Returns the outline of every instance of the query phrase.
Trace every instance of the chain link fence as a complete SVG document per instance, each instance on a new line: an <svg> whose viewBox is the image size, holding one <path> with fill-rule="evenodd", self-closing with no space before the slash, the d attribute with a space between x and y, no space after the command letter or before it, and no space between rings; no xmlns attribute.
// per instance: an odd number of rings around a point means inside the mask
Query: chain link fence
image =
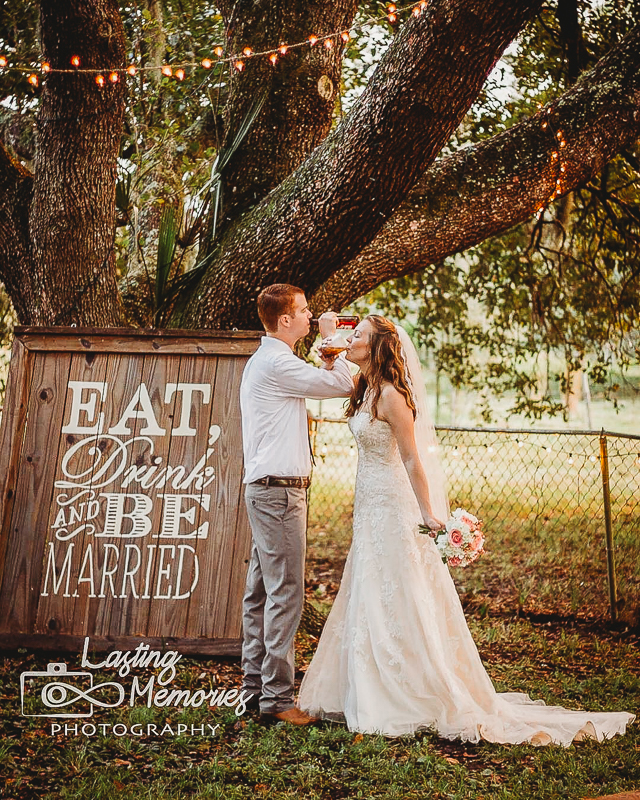
<svg viewBox="0 0 640 800"><path fill-rule="evenodd" d="M507 611L618 620L630 625L640 625L640 436L588 431L544 431L439 427L438 432L452 509L459 505L484 519L487 553L472 566L452 571L466 605L484 611ZM348 550L357 455L355 445L344 420L311 417L310 434L316 464L310 494L309 523L311 550L342 561Z"/></svg>

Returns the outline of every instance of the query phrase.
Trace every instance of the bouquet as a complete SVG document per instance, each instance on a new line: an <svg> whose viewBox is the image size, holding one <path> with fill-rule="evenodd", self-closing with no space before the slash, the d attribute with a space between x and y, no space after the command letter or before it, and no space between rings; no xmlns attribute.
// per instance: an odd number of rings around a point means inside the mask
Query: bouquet
<svg viewBox="0 0 640 800"><path fill-rule="evenodd" d="M463 509L457 508L446 522L444 529L436 531L431 530L424 524L419 525L419 532L430 535L433 539L444 562L450 566L465 566L476 560L483 551L484 537L482 530L482 521Z"/></svg>

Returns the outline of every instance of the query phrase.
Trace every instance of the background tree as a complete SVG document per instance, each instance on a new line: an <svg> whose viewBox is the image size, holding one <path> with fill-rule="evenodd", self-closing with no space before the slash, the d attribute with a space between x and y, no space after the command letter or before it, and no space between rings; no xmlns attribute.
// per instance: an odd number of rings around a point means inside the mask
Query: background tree
<svg viewBox="0 0 640 800"><path fill-rule="evenodd" d="M197 0L181 2L95 0L32 4L5 0L0 38L10 63L67 69L74 54L83 67L110 72L132 62L142 67L134 77L97 88L93 73L51 72L36 89L15 71L1 74L3 148L0 154L0 274L20 321L27 324L132 324L256 328L255 299L262 285L281 280L299 283L319 306L343 307L389 280L420 273L419 283L405 282L408 291L421 290L423 326L440 355L463 378L460 343L493 347L493 377L528 389L525 373L511 368L505 354L525 355L561 343L573 354L571 326L559 323L555 309L572 307L576 333L585 317L594 323L575 352L629 333L637 321L637 272L627 270L636 216L634 148L640 126L639 33L635 6L610 1L596 10L589 3L569 0L542 9L539 0L433 0L402 12L400 25L384 21L345 42L340 35L385 8L381 4L343 1L219 3L216 10ZM513 99L496 98L484 81L517 32L524 31L506 61L520 90ZM160 64L211 60L217 44L244 62L241 72L227 61L212 68L186 67L185 82L159 75ZM594 274L608 299L598 323L579 296ZM473 326L461 311L471 297L491 309L492 326ZM360 64L385 41L391 42L356 99ZM275 57L239 55L248 46L256 53L307 39L311 32L321 39ZM449 257L484 242L464 267ZM501 242L488 238L525 223Z"/></svg>

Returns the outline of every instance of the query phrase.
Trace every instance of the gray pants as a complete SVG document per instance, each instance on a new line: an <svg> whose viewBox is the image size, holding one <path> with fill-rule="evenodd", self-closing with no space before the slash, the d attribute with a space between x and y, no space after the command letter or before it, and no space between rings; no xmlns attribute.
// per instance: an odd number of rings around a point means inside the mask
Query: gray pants
<svg viewBox="0 0 640 800"><path fill-rule="evenodd" d="M304 598L304 576L306 541L306 489L269 486L254 483L245 486L245 500L252 532L252 549L243 604L243 636L242 665L244 677L243 688L259 696L261 713L276 713L294 706L294 638L300 620Z"/></svg>

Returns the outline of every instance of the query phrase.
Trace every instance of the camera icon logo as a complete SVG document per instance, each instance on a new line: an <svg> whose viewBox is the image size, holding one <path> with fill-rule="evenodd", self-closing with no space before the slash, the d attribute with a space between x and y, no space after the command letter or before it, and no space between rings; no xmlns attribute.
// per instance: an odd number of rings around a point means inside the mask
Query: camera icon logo
<svg viewBox="0 0 640 800"><path fill-rule="evenodd" d="M87 718L93 715L94 705L105 708L111 708L121 704L125 695L125 690L119 683L111 682L94 685L92 672L69 672L65 663L48 663L46 671L23 672L20 677L22 715L30 717ZM119 695L119 699L112 703L104 702L94 696L97 691L114 686ZM35 710L31 709L35 704Z"/></svg>

